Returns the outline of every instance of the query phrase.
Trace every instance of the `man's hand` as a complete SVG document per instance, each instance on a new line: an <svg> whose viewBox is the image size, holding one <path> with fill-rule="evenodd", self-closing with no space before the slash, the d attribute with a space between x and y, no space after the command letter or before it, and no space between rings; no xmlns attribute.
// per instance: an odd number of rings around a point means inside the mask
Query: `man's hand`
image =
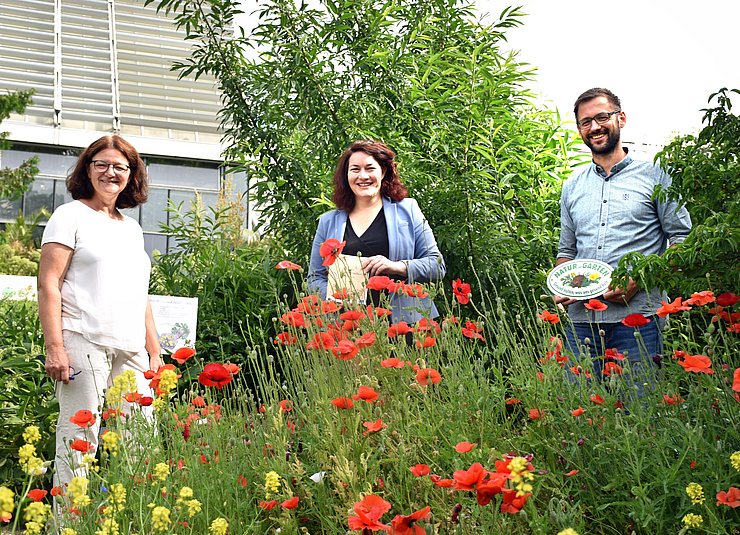
<svg viewBox="0 0 740 535"><path fill-rule="evenodd" d="M552 295L553 299L556 305L563 306L561 307L566 307L578 301L577 299L566 297L556 295Z"/></svg>
<svg viewBox="0 0 740 535"><path fill-rule="evenodd" d="M639 289L635 281L630 277L628 284L626 289L618 287L611 289L603 294L603 298L608 301L622 304L626 304L632 299Z"/></svg>

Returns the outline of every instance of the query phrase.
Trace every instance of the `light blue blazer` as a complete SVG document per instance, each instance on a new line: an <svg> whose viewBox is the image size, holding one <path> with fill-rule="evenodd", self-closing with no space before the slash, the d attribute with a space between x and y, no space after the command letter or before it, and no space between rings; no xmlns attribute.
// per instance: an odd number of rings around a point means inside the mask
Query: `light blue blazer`
<svg viewBox="0 0 740 535"><path fill-rule="evenodd" d="M389 259L393 261L408 261L408 274L406 282L413 283L438 282L445 276L446 268L432 231L415 200L407 197L397 203L384 196L383 207L388 231L389 251ZM309 290L325 299L326 295L328 270L322 264L320 253L320 245L325 241L332 238L343 241L348 215L344 210L334 210L324 214L320 217L312 248L308 277ZM393 322L403 321L414 323L425 317L431 318L439 316L437 310L430 298L413 298L403 294L394 294L390 298Z"/></svg>

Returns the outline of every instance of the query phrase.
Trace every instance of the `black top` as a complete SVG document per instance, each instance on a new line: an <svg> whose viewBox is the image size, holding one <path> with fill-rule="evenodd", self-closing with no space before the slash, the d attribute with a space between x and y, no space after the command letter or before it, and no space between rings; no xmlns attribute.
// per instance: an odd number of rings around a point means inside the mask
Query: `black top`
<svg viewBox="0 0 740 535"><path fill-rule="evenodd" d="M345 246L342 252L348 255L356 255L361 252L363 259L375 255L389 256L389 244L386 220L384 216L384 211L382 207L378 214L371 224L363 234L358 237L352 226L351 222L348 217L344 236ZM369 290L370 302L375 306L379 306L381 292L376 290Z"/></svg>

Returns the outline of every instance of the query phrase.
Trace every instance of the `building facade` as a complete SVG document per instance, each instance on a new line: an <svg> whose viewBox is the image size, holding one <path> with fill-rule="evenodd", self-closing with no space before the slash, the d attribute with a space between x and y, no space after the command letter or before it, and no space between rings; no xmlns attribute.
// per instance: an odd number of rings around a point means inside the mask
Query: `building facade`
<svg viewBox="0 0 740 535"><path fill-rule="evenodd" d="M12 221L21 210L27 217L43 206L50 211L70 199L63 182L79 151L103 134L120 133L138 149L147 164L150 182L150 197L146 204L126 213L139 221L144 229L147 250L170 251L174 245L161 230L161 224L168 222L167 203L188 205L199 196L204 206L214 206L224 184L218 116L220 99L213 77L179 78L172 65L189 57L189 47L184 32L175 28L172 16L157 12L153 6L144 6L143 0L3 0L0 6L0 92L34 89L33 102L22 115L14 115L0 125L0 129L8 131L14 148L0 153L0 167L15 167L30 156L39 156L40 174L22 201L0 200L0 222Z"/></svg>

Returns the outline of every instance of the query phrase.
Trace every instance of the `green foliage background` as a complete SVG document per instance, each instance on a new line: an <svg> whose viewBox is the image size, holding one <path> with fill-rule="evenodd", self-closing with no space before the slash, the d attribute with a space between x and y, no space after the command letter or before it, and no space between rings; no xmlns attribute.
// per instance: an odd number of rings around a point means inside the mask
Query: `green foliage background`
<svg viewBox="0 0 740 535"><path fill-rule="evenodd" d="M537 266L551 265L556 242L559 183L569 166L568 150L575 141L572 134L560 128L559 116L534 107L525 86L533 71L505 49L505 31L521 23L522 12L517 8L506 9L490 25L477 21L472 3L455 0L323 0L315 4L298 6L291 0L269 0L258 3L259 22L253 33L234 37L229 32L239 11L236 0L146 0L174 13L179 26L185 28L193 45L192 58L174 66L183 74L214 74L223 95L222 119L228 148L227 159L247 171L254 198L260 202L268 236L284 246L291 259L300 262L307 260L318 216L330 207L330 179L337 157L352 140L369 137L384 140L398 152L401 176L429 219L448 265L448 272L467 280L473 277L471 264L500 284L505 262L514 262L522 272L522 281L538 280ZM477 287L483 293L491 287Z"/></svg>

